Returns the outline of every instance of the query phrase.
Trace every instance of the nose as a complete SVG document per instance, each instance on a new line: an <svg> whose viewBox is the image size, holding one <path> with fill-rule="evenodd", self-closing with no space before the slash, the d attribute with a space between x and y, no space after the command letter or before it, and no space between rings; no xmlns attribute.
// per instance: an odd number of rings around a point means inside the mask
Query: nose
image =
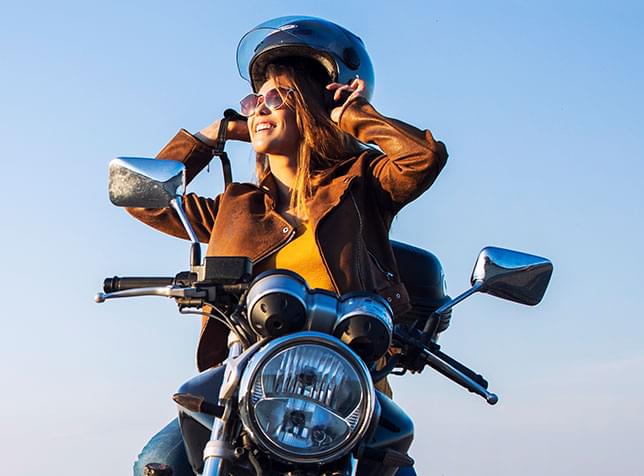
<svg viewBox="0 0 644 476"><path fill-rule="evenodd" d="M263 96L259 96L257 104L255 108L254 114L259 115L263 115L270 114L271 110L267 107Z"/></svg>

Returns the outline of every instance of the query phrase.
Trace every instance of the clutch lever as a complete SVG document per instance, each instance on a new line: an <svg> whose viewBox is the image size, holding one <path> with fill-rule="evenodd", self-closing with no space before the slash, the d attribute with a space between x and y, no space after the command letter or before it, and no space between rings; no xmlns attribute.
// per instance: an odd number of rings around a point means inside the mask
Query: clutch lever
<svg viewBox="0 0 644 476"><path fill-rule="evenodd" d="M488 404L493 405L498 402L498 396L488 391L485 387L465 373L441 358L438 354L434 353L429 348L423 348L421 352L422 356L428 365L443 375L465 388L469 391L478 395L484 398Z"/></svg>
<svg viewBox="0 0 644 476"><path fill-rule="evenodd" d="M98 304L110 299L147 296L159 296L180 299L203 299L207 297L207 292L198 288L169 285L171 286L156 287L136 288L113 292L108 293L100 292L95 295L95 300Z"/></svg>

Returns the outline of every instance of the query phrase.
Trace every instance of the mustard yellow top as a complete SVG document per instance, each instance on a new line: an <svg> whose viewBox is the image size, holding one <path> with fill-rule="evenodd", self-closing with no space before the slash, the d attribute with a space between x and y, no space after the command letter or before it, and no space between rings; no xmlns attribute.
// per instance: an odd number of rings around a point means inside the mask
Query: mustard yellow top
<svg viewBox="0 0 644 476"><path fill-rule="evenodd" d="M296 230L296 236L287 244L273 255L274 262L268 267L287 269L295 272L302 276L306 281L310 288L318 288L336 292L332 281L324 264L322 257L318 248L312 228L306 223L302 223Z"/></svg>
<svg viewBox="0 0 644 476"><path fill-rule="evenodd" d="M302 276L311 288L323 289L336 292L316 243L313 231L306 223L302 223L296 230L296 236L282 248L260 265L260 269L256 269L257 273L269 269L281 268L293 271ZM374 385L381 391L391 398L393 393L387 379L386 377ZM384 357L377 362L377 368L381 368L387 363Z"/></svg>

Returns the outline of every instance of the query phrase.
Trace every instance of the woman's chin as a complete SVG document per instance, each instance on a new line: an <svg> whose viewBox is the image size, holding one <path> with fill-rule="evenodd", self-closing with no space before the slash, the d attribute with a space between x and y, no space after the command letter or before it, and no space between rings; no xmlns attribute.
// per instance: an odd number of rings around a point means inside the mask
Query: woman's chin
<svg viewBox="0 0 644 476"><path fill-rule="evenodd" d="M297 152L297 146L293 147L287 147L283 144L267 141L258 141L253 143L253 148L256 153L266 155L290 155L293 151Z"/></svg>
<svg viewBox="0 0 644 476"><path fill-rule="evenodd" d="M258 132L252 135L252 145L256 153L266 155L278 155L289 156L297 153L300 141L300 135L297 131L297 129L284 132L280 129L273 129L271 130Z"/></svg>
<svg viewBox="0 0 644 476"><path fill-rule="evenodd" d="M272 150L276 147L271 147L271 141L265 140L265 138L256 139L252 141L252 145L255 151L260 154L266 154L273 153L276 151Z"/></svg>

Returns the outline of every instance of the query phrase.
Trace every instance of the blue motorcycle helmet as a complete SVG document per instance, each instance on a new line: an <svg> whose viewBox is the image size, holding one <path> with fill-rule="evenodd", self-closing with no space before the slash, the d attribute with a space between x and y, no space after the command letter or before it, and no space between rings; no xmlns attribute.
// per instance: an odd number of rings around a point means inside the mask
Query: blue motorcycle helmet
<svg viewBox="0 0 644 476"><path fill-rule="evenodd" d="M321 18L305 16L285 16L263 22L244 35L238 45L236 57L239 74L250 83L253 91L257 92L265 80L266 69L269 64L295 60L311 61L320 66L329 82L348 83L358 76L365 81L368 101L372 98L375 84L374 71L372 63L362 40L357 36L337 24Z"/></svg>

